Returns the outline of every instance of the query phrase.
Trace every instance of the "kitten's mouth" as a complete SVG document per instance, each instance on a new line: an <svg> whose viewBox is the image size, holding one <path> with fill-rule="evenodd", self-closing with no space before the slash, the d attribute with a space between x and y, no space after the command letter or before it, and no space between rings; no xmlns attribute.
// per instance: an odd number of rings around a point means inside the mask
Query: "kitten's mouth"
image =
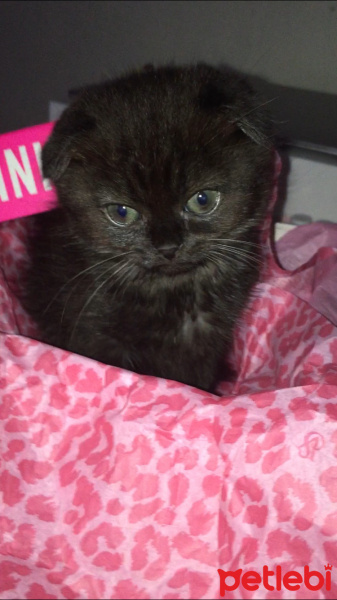
<svg viewBox="0 0 337 600"><path fill-rule="evenodd" d="M195 271L200 264L201 263L194 263L190 262L182 263L168 262L151 267L150 272L157 274L170 276L172 277L176 275L183 275Z"/></svg>

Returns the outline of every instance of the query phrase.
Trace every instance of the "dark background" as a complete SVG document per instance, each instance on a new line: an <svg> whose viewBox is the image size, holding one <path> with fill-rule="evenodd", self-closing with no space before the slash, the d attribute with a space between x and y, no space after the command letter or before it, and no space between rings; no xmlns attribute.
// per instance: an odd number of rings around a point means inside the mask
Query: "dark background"
<svg viewBox="0 0 337 600"><path fill-rule="evenodd" d="M202 60L217 65L227 64L250 75L257 88L266 94L267 99L276 98L269 104L282 134L294 138L337 147L337 2L221 1L139 1L106 2L96 1L0 1L0 131L4 132L47 121L49 100L68 102L69 90L119 74L125 70L148 63L158 64L173 61L180 63Z"/></svg>

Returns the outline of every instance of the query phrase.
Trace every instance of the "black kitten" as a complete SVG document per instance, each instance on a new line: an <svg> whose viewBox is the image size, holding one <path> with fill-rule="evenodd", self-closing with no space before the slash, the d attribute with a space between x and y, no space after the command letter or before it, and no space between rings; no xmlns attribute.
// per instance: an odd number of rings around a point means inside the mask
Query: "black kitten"
<svg viewBox="0 0 337 600"><path fill-rule="evenodd" d="M234 327L248 300L251 289L258 279L260 267L259 229L265 217L272 185L274 156L271 126L249 86L237 75L200 64L193 67L166 67L136 72L117 80L88 88L62 116L43 150L43 172L55 183L61 208L37 218L37 234L32 243L27 306L39 326L44 341L103 362L147 374L173 379L205 389L211 389L231 347Z"/></svg>

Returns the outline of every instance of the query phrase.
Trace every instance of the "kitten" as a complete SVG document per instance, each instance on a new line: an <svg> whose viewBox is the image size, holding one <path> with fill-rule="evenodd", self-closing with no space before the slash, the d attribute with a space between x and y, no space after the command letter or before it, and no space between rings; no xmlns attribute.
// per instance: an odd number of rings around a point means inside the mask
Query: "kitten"
<svg viewBox="0 0 337 600"><path fill-rule="evenodd" d="M36 218L37 232L31 244L32 263L27 290L27 307L39 326L43 341L104 362L141 373L172 379L207 390L212 390L218 376L222 377L233 338L233 331L259 275L261 254L259 231L266 214L272 186L274 157L272 126L248 84L233 72L223 72L203 64L190 67L164 67L139 71L109 82L87 88L57 123L42 153L43 173L56 185L60 208Z"/></svg>

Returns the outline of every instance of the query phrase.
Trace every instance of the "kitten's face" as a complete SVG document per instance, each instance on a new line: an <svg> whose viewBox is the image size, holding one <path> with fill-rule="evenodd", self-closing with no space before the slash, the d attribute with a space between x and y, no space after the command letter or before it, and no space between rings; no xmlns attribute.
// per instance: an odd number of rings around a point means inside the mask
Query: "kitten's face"
<svg viewBox="0 0 337 600"><path fill-rule="evenodd" d="M136 74L109 84L91 88L62 117L43 153L44 172L56 183L61 204L69 211L71 226L76 234L98 252L122 255L134 273L146 277L156 273L171 277L216 264L224 240L244 240L247 233L261 222L265 213L271 185L273 153L268 140L268 126L256 107L251 92L232 75L225 77L213 69L200 66L193 69L161 69L153 72Z"/></svg>

